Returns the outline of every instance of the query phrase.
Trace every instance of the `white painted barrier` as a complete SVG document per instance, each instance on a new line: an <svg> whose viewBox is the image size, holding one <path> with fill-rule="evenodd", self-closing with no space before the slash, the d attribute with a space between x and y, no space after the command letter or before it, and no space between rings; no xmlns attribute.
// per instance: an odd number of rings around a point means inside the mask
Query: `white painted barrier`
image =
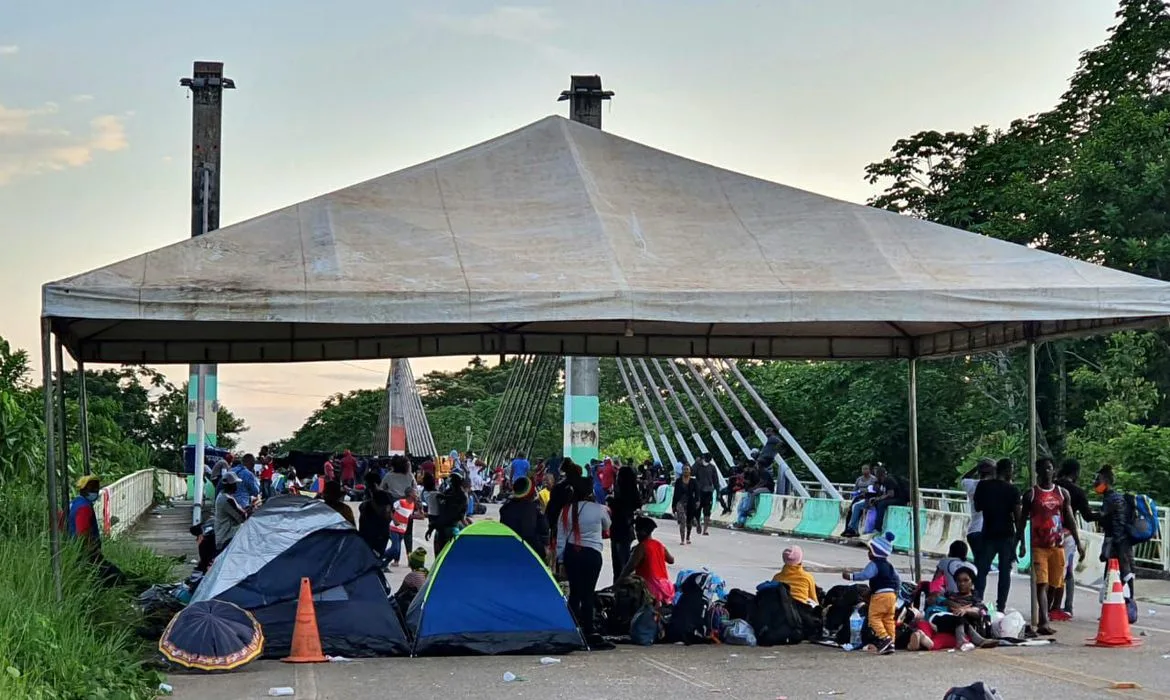
<svg viewBox="0 0 1170 700"><path fill-rule="evenodd" d="M96 517L101 525L104 536L116 536L134 524L154 503L156 482L163 496L173 498L185 495L186 487L185 478L179 475L159 470L147 469L128 475L101 489L95 508Z"/></svg>

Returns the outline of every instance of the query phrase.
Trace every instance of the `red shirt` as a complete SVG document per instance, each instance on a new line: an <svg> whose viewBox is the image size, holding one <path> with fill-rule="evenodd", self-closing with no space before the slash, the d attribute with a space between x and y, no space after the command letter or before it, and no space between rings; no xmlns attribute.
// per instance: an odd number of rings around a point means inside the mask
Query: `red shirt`
<svg viewBox="0 0 1170 700"><path fill-rule="evenodd" d="M341 472L343 481L348 481L356 479L357 460L352 454L346 453L341 460Z"/></svg>
<svg viewBox="0 0 1170 700"><path fill-rule="evenodd" d="M617 470L613 463L607 460L602 468L598 472L598 477L602 487L607 491L611 491L613 488Z"/></svg>
<svg viewBox="0 0 1170 700"><path fill-rule="evenodd" d="M1064 529L1062 521L1064 500L1059 487L1054 485L1050 490L1044 490L1039 486L1035 486L1032 491L1032 501L1030 513L1031 525L1031 536L1033 547L1040 547L1049 548L1062 546Z"/></svg>
<svg viewBox="0 0 1170 700"><path fill-rule="evenodd" d="M334 466L332 462L327 460L324 465L324 470L325 476L327 480L333 480L335 476L335 471Z"/></svg>
<svg viewBox="0 0 1170 700"><path fill-rule="evenodd" d="M274 475L274 469L271 463L266 463L263 467L261 471L261 479L271 481Z"/></svg>
<svg viewBox="0 0 1170 700"><path fill-rule="evenodd" d="M666 548L660 541L651 538L640 543L643 548L643 556L636 569L636 573L645 580L670 580L665 557Z"/></svg>

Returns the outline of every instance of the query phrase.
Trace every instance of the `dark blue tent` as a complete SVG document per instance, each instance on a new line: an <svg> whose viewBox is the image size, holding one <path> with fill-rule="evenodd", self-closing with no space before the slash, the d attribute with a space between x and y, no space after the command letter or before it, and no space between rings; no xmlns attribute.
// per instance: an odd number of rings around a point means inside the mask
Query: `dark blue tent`
<svg viewBox="0 0 1170 700"><path fill-rule="evenodd" d="M319 632L325 654L353 657L408 655L410 646L394 605L390 602L379 562L354 528L336 512L318 500L297 496L282 496L269 500L246 522L197 589L192 601L216 599L230 602L252 613L262 626L265 638L265 658L285 657L290 650L301 577L309 578L312 588Z"/></svg>
<svg viewBox="0 0 1170 700"><path fill-rule="evenodd" d="M411 605L407 615L407 626L412 631L414 655L540 653L562 653L585 648L584 641L558 584L535 552L509 528L495 521L480 521L465 529L441 553L425 584Z"/></svg>

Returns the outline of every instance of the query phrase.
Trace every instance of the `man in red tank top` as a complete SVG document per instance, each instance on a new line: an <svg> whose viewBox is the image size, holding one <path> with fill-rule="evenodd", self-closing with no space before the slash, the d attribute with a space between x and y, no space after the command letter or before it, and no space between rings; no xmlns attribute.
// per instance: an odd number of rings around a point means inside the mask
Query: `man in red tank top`
<svg viewBox="0 0 1170 700"><path fill-rule="evenodd" d="M1054 483L1054 463L1049 457L1037 459L1035 467L1036 485L1024 493L1021 513L1017 531L1020 558L1026 557L1025 526L1030 524L1032 567L1035 582L1038 607L1037 634L1050 635L1055 633L1049 622L1049 589L1063 589L1066 562L1063 546L1064 531L1068 531L1074 540L1081 560L1085 558L1085 549L1080 540L1069 492ZM1001 571L1000 575L1009 575Z"/></svg>

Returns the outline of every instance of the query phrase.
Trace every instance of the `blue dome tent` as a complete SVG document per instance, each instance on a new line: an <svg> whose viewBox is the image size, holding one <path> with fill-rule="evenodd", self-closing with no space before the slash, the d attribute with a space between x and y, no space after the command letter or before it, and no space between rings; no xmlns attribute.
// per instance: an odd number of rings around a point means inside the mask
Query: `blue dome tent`
<svg viewBox="0 0 1170 700"><path fill-rule="evenodd" d="M441 553L425 584L407 612L407 626L412 634L414 655L481 654L524 654L563 653L586 648L585 643L559 586L537 554L507 526L495 521L478 521L462 531Z"/></svg>
<svg viewBox="0 0 1170 700"><path fill-rule="evenodd" d="M265 638L264 658L282 658L290 651L301 577L307 577L311 584L322 647L326 654L350 657L392 656L409 654L409 643L394 605L390 602L380 565L357 531L336 512L319 500L298 496L280 496L265 503L241 528L227 548L221 553L193 596L193 602L215 599L230 602L252 613L261 624Z"/></svg>

